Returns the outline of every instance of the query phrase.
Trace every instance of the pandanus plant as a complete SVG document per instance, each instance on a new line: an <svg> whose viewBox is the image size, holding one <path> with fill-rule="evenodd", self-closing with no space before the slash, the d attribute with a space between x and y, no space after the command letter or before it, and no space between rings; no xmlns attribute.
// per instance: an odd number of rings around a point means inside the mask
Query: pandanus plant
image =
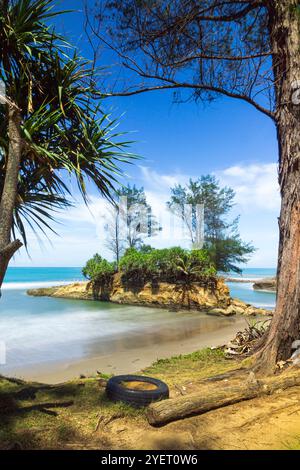
<svg viewBox="0 0 300 470"><path fill-rule="evenodd" d="M26 226L44 231L51 226L55 210L70 206L70 188L67 181L75 177L83 199L87 202L86 180L91 181L102 195L111 199L123 162L128 163L133 156L126 152L127 142L119 141L121 135L115 132L116 122L111 120L94 101L94 71L89 61L80 58L68 43L48 26L49 19L61 13L53 13L53 0L0 0L0 79L6 92L1 98L0 113L0 288L9 262L22 243L27 244ZM17 231L21 234L22 242L16 239Z"/></svg>

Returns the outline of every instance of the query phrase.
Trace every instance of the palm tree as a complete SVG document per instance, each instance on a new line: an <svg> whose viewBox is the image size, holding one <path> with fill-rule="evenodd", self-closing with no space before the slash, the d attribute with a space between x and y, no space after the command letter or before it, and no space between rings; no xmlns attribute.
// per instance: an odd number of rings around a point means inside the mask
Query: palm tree
<svg viewBox="0 0 300 470"><path fill-rule="evenodd" d="M41 229L50 228L49 222L53 219L53 211L70 205L70 190L63 175L74 175L83 197L87 203L86 179L92 181L103 196L110 198L120 172L120 165L132 157L123 150L129 142L117 142L119 135L114 133L116 123L110 120L93 101L93 69L87 61L73 53L69 55L70 45L47 26L46 22L57 13L52 13L53 0L20 0L0 1L0 79L5 84L6 96L1 97L4 104L0 109L0 288L10 259L23 243L13 237L18 229L26 245L25 219L33 227Z"/></svg>

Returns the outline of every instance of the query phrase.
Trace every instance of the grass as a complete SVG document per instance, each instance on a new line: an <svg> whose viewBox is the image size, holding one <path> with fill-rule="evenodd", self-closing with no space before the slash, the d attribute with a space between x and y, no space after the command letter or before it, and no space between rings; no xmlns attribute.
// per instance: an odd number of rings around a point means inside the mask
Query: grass
<svg viewBox="0 0 300 470"><path fill-rule="evenodd" d="M143 370L143 374L153 376L166 382L171 386L177 384L181 384L195 380L200 380L213 375L221 374L230 370L236 368L236 362L225 358L223 350L206 348L187 355L181 355L166 359L160 359L151 366Z"/></svg>
<svg viewBox="0 0 300 470"><path fill-rule="evenodd" d="M103 379L110 376L100 376L96 378L83 378L55 386L50 386L19 381L15 382L0 376L0 449L16 448L25 449L61 449L73 447L78 448L87 448L95 439L95 429L99 420L107 422L115 418L124 418L134 424L134 420L145 420L145 411L136 409L122 403L112 403L106 397L103 385ZM191 354L178 356L168 359L159 360L150 367L141 372L163 380L172 388L175 384L182 384L225 372L236 367L236 362L228 361L221 350L204 349ZM42 403L52 404L58 402L62 404L72 402L72 406L60 406L56 408L49 406L42 410L38 408ZM109 448L109 432L107 437L97 442L96 448Z"/></svg>
<svg viewBox="0 0 300 470"><path fill-rule="evenodd" d="M75 381L56 386L44 386L32 383L14 384L4 378L0 378L0 449L15 448L29 449L48 448L65 448L70 441L79 442L84 445L90 440L100 416L104 419L108 419L116 415L133 419L140 415L143 411L134 409L122 403L112 403L106 398L104 389L99 387L99 379L94 378ZM69 400L74 403L70 406L62 406L57 408L45 407L45 410L34 409L43 403L67 403ZM31 394L33 390L35 399Z"/></svg>

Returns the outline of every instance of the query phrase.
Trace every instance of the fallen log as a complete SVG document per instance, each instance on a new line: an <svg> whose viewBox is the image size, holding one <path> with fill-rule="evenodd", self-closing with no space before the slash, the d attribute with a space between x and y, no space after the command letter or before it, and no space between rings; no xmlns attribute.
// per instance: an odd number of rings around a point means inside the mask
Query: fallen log
<svg viewBox="0 0 300 470"><path fill-rule="evenodd" d="M251 371L247 380L240 381L230 380L225 380L217 384L213 382L201 384L197 393L191 394L151 404L148 408L147 413L148 422L152 425L157 426L188 417L201 414L216 409L243 401L274 393L274 392L296 386L300 386L300 373L299 369L293 369L287 373L283 373L279 375L257 380Z"/></svg>

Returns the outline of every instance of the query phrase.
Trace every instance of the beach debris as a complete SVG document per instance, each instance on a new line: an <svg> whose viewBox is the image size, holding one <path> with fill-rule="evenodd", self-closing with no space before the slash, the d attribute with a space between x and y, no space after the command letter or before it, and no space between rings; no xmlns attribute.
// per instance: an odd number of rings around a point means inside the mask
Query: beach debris
<svg viewBox="0 0 300 470"><path fill-rule="evenodd" d="M105 388L107 384L108 380L101 378L99 379L97 380L99 381L97 381L100 388Z"/></svg>
<svg viewBox="0 0 300 470"><path fill-rule="evenodd" d="M300 340L298 339L299 340L295 340L292 344L291 349L294 350L299 349L300 347Z"/></svg>
<svg viewBox="0 0 300 470"><path fill-rule="evenodd" d="M292 343L291 348L293 352L290 358L286 361L280 361L278 364L277 362L277 367L282 368L281 365L281 363L290 365L299 366L300 364L300 340L296 340Z"/></svg>
<svg viewBox="0 0 300 470"><path fill-rule="evenodd" d="M94 432L97 432L101 426L104 428L109 424L115 420L120 419L125 417L124 413L116 413L111 416L100 415L98 418Z"/></svg>
<svg viewBox="0 0 300 470"><path fill-rule="evenodd" d="M293 360L293 365L296 366L300 366L300 356L299 356Z"/></svg>
<svg viewBox="0 0 300 470"><path fill-rule="evenodd" d="M178 390L181 395L186 395L186 387L180 387L179 385L175 384L174 384L176 389Z"/></svg>
<svg viewBox="0 0 300 470"><path fill-rule="evenodd" d="M291 357L291 360L293 360L299 357L300 355L300 348L295 351L294 352Z"/></svg>
<svg viewBox="0 0 300 470"><path fill-rule="evenodd" d="M293 353L289 361L290 362L294 365L300 365L300 347L299 346ZM296 343L298 342L295 342L292 344ZM294 349L293 346L292 349Z"/></svg>
<svg viewBox="0 0 300 470"><path fill-rule="evenodd" d="M284 369L286 365L287 365L289 361L284 361L282 360L280 361L276 364L278 369L282 370L283 369Z"/></svg>
<svg viewBox="0 0 300 470"><path fill-rule="evenodd" d="M253 349L259 339L265 334L268 329L270 325L270 319L268 319L263 321L247 322L247 326L244 331L239 331L236 335L236 337L227 344L224 351L227 358L234 356L243 355L249 355Z"/></svg>

